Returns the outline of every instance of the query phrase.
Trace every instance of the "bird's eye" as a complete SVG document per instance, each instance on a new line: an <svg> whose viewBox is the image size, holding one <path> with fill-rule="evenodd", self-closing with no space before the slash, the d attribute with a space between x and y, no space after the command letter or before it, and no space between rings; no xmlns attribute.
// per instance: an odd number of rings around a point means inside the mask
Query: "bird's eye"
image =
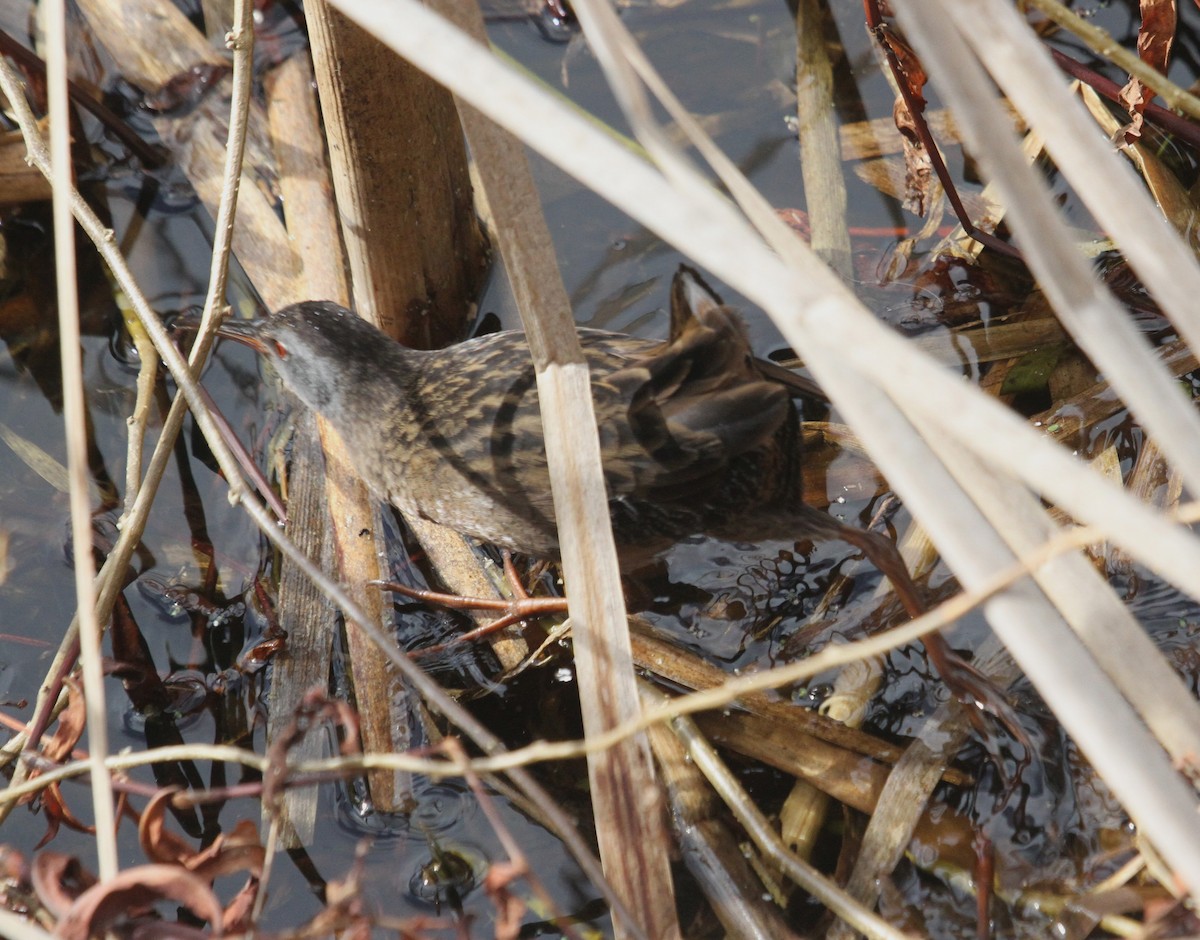
<svg viewBox="0 0 1200 940"><path fill-rule="evenodd" d="M277 339L274 343L276 353L280 359L286 359L289 354L287 348L280 342Z"/></svg>

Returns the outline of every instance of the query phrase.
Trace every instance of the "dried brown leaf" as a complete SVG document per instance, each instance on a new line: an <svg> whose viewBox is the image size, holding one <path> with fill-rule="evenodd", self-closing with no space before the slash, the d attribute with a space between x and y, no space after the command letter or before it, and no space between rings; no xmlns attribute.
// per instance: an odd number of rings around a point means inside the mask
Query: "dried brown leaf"
<svg viewBox="0 0 1200 940"><path fill-rule="evenodd" d="M517 940L520 934L521 920L525 910L525 903L509 890L509 886L523 874L523 869L511 863L495 863L490 868L484 881L484 889L493 903L496 912L495 927L495 940Z"/></svg>
<svg viewBox="0 0 1200 940"><path fill-rule="evenodd" d="M96 884L96 878L84 868L76 857L52 851L43 851L35 856L31 872L31 880L35 893L44 907L56 917L63 917L80 895Z"/></svg>
<svg viewBox="0 0 1200 940"><path fill-rule="evenodd" d="M187 867L199 876L209 881L229 873L247 871L255 878L261 877L266 852L260 841L257 828L250 820L240 820L232 832L218 837L211 846L188 862Z"/></svg>
<svg viewBox="0 0 1200 940"><path fill-rule="evenodd" d="M904 85L908 95L896 97L893 107L893 119L903 141L906 172L904 205L908 209L922 218L928 210L933 176L931 159L917 129L917 121L922 120L927 103L922 91L928 79L919 58L903 39L889 28L881 27L874 32L885 46L893 63L896 80ZM909 102L919 111L913 115Z"/></svg>
<svg viewBox="0 0 1200 940"><path fill-rule="evenodd" d="M230 933L243 932L250 927L250 920L259 891L259 878L251 877L243 887L225 907L224 915L226 928Z"/></svg>
<svg viewBox="0 0 1200 940"><path fill-rule="evenodd" d="M146 857L152 862L158 864L177 864L186 866L197 854L184 839L166 829L165 812L174 794L179 792L179 788L172 787L159 790L152 798L141 815L138 828L139 843Z"/></svg>
<svg viewBox="0 0 1200 940"><path fill-rule="evenodd" d="M56 763L64 761L69 758L81 738L86 726L86 716L85 703L81 687L73 680L68 678L63 682L67 693L67 703L65 709L59 714L57 731L45 739L41 749L43 756Z"/></svg>
<svg viewBox="0 0 1200 940"><path fill-rule="evenodd" d="M63 940L86 940L90 937L102 934L110 927L123 919L136 916L139 909L151 910L154 903L166 899L180 903L198 917L211 925L211 936L221 936L223 932L223 910L215 894L203 880L175 865L144 865L124 870L104 883L95 885L81 895L58 925L57 934Z"/></svg>
<svg viewBox="0 0 1200 940"><path fill-rule="evenodd" d="M40 849L53 840L62 825L79 832L94 834L94 828L77 817L70 811L63 797L58 783L53 783L43 793L43 814L47 822L47 830L35 848Z"/></svg>
<svg viewBox="0 0 1200 940"><path fill-rule="evenodd" d="M905 182L904 207L919 217L924 217L930 204L930 192L933 176L931 160L917 133L915 120L904 101L897 97L893 110L894 120L903 140L905 171Z"/></svg>
<svg viewBox="0 0 1200 940"><path fill-rule="evenodd" d="M156 864L176 864L209 882L223 875L246 870L256 878L261 876L265 855L256 826L248 820L240 820L231 832L220 835L206 848L196 851L186 840L166 829L166 811L177 788L160 790L152 799L143 813L139 825L139 840L146 857Z"/></svg>
<svg viewBox="0 0 1200 940"><path fill-rule="evenodd" d="M1177 13L1175 0L1141 0L1140 5L1142 18L1137 44L1140 59L1161 73L1166 73L1177 27ZM1127 143L1141 136L1144 109L1155 96L1155 90L1132 76L1119 94L1119 100L1129 113L1131 122L1122 130Z"/></svg>

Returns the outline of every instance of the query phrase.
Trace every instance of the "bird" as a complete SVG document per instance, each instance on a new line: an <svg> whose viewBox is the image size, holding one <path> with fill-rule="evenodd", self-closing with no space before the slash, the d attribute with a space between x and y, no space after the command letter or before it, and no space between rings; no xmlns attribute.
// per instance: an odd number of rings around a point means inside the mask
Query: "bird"
<svg viewBox="0 0 1200 940"><path fill-rule="evenodd" d="M683 538L699 534L737 541L814 538L838 539L862 550L891 583L906 611L915 618L926 611L919 591L894 543L877 532L850 526L804 502L800 418L793 396L814 393L814 387L789 371L754 357L743 318L718 297L695 270L683 264L672 280L669 337L660 341L589 328L577 330L589 371L610 518L622 571L632 571ZM251 347L270 363L286 387L341 434L358 474L377 495L397 508L513 552L554 562L561 558L534 368L524 333L504 330L436 350L415 350L398 343L342 305L326 300L298 302L257 320L224 320L217 335ZM932 662L955 696L998 718L1016 737L1022 734L1001 693L934 633L923 640ZM516 602L503 623L525 619L525 607ZM196 328L194 318L176 322L177 328Z"/></svg>
<svg viewBox="0 0 1200 940"><path fill-rule="evenodd" d="M505 330L437 350L414 350L394 341L348 309L330 301L304 301L257 320L225 320L217 334L253 348L271 364L285 386L339 431L359 475L378 496L402 510L503 548L540 559L557 560L560 555L534 368L523 332ZM590 376L609 511L622 568L633 568L689 535L705 535L733 539L844 535L842 523L804 503L800 422L790 388L753 355L742 316L721 301L695 270L683 265L671 283L671 336L659 341L585 327L577 331Z"/></svg>

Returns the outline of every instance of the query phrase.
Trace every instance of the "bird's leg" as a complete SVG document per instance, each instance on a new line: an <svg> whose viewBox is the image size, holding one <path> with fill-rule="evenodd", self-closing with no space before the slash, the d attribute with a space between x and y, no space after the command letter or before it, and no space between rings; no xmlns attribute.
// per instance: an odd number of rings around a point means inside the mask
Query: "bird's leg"
<svg viewBox="0 0 1200 940"><path fill-rule="evenodd" d="M429 604L457 610L488 610L502 613L497 619L454 638L453 643L470 642L521 621L567 612L566 598L533 598L524 589L509 552L505 549L502 553L505 573L514 597L507 599L464 596L410 587L393 582L374 582L383 589ZM437 647L419 651L422 655L438 651L451 644L442 644Z"/></svg>
<svg viewBox="0 0 1200 940"><path fill-rule="evenodd" d="M991 680L953 651L941 633L932 633L925 636L922 642L935 669L952 694L967 705L988 713L1001 723L1013 738L1027 748L1031 745L1017 721L1007 700ZM914 619L926 613L927 609L901 555L893 542L877 533L844 525L832 520L839 530L837 537L863 551L869 560L888 578L906 610Z"/></svg>

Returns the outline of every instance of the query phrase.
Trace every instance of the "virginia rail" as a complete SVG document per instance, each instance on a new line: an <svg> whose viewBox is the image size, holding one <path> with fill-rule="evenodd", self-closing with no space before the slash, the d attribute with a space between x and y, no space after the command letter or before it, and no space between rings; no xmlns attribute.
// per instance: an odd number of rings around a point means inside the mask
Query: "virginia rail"
<svg viewBox="0 0 1200 940"><path fill-rule="evenodd" d="M433 351L406 349L348 310L330 302L302 302L257 321L226 321L218 333L254 348L272 363L285 385L339 430L361 476L376 493L400 508L493 544L538 558L557 559L559 551L534 370L523 333L501 332ZM765 375L752 354L740 316L720 302L694 271L683 267L672 282L672 336L666 343L587 328L578 331L590 374L614 536L623 567L629 569L682 538L695 533L742 539L818 535L846 537L845 526L803 503L799 420L787 386ZM852 530L851 540L861 544L862 530Z"/></svg>
<svg viewBox="0 0 1200 940"><path fill-rule="evenodd" d="M803 503L799 418L791 394L807 388L793 373L753 357L743 322L690 268L681 267L672 283L670 339L658 342L594 329L578 330L589 368L612 526L623 569L630 570L685 536L703 534L738 540L814 537L839 539L863 550L892 583L911 616L925 611L895 544L876 533L848 526ZM559 549L533 364L522 332L501 332L433 351L409 350L335 302L297 303L259 321L226 321L218 334L252 347L270 361L286 386L341 433L359 473L375 492L399 508L498 546L543 559L558 560ZM924 642L936 668L956 694L995 714L1007 712L998 692L933 634ZM506 623L531 615L515 610Z"/></svg>

